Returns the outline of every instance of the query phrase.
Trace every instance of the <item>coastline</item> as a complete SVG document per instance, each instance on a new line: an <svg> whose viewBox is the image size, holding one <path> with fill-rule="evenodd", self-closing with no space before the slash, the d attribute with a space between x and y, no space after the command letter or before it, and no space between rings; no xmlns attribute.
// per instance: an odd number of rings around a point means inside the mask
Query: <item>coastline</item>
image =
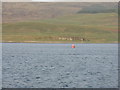
<svg viewBox="0 0 120 90"><path fill-rule="evenodd" d="M73 43L80 44L78 43L83 44L87 43L85 44L89 43L87 44L93 43L91 44L95 43L100 44L100 43L107 44L111 43L116 44L120 43L117 41L111 42L113 41L109 42L87 42L73 41L69 42L71 41L3 41L0 43L48 43L52 44L53 43L57 44L58 42L58 44L63 43L68 44L66 43L70 44Z"/></svg>

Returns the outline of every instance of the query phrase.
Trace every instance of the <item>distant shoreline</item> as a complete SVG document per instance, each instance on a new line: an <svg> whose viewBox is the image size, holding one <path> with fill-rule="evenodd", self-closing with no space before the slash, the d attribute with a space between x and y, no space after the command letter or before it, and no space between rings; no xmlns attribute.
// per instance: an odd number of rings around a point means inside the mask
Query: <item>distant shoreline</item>
<svg viewBox="0 0 120 90"><path fill-rule="evenodd" d="M58 44L62 43L69 44L73 43L78 44L88 44L86 43L91 44L92 43L92 44L96 43L99 44L103 43L104 44L108 44L113 43L114 44L118 44L118 41L114 42L82 42L77 41L79 42L75 41L68 42L66 41L2 41L2 43L43 43L47 44L45 43L53 44L51 43L55 44L53 43L57 44L58 42Z"/></svg>

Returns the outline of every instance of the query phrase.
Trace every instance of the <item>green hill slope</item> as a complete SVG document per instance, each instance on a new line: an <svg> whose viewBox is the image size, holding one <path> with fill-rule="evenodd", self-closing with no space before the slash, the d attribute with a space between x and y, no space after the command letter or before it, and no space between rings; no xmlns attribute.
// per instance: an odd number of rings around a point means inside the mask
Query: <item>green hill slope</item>
<svg viewBox="0 0 120 90"><path fill-rule="evenodd" d="M117 27L117 13L99 13L97 14L80 14L66 15L54 18L55 19L51 18L43 20L33 20L24 22L8 23L4 23L3 26L3 42L29 42L48 43L117 43L118 38Z"/></svg>
<svg viewBox="0 0 120 90"><path fill-rule="evenodd" d="M94 12L96 11L101 13L102 10L103 12L103 9L106 13L108 9L109 11L110 9L109 13L112 10L117 10L118 5L117 1L116 3L110 2L102 2L104 3L97 2L99 3L95 2L76 2L78 3L73 2L75 3L71 2L73 3L67 2L69 3L61 2L46 3L34 2L35 3L31 2L18 2L20 3L14 2L3 2L2 4L2 8L3 22L16 22L30 20L38 20L38 19L40 20L54 18L62 16L67 15L75 14L79 12L82 13L86 12L87 14L87 12L91 13L88 11Z"/></svg>

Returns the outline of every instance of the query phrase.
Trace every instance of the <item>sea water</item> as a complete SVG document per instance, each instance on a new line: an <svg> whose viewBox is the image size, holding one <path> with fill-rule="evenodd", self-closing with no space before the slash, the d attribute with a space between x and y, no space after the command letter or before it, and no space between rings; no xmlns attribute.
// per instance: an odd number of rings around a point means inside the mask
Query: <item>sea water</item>
<svg viewBox="0 0 120 90"><path fill-rule="evenodd" d="M118 86L118 44L75 44L75 48L71 48L71 44L47 44L27 43L3 43L2 50L2 87L5 88L117 88Z"/></svg>

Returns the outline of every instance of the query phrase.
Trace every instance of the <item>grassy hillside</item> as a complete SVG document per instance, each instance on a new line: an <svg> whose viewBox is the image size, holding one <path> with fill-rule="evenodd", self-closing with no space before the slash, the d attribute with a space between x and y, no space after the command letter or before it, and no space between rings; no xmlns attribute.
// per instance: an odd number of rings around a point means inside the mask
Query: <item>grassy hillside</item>
<svg viewBox="0 0 120 90"><path fill-rule="evenodd" d="M76 14L60 16L55 18L50 18L42 20L33 20L29 21L4 23L3 26L3 42L30 42L49 43L117 43L118 38L117 27L117 13L98 13L96 14Z"/></svg>
<svg viewBox="0 0 120 90"><path fill-rule="evenodd" d="M78 12L78 13L111 13L114 12L117 13L118 12L118 5L117 4L112 4L112 3L111 4L109 3L109 4L105 4L103 3L102 5L101 4L93 4L92 6L89 7L84 7L82 8L83 9ZM104 4L104 5L103 4Z"/></svg>
<svg viewBox="0 0 120 90"><path fill-rule="evenodd" d="M2 6L3 12L2 10L3 18L3 22L16 22L30 20L38 20L38 19L40 20L53 18L60 17L66 15L77 14L75 13L82 12L86 12L86 10L89 11L93 11L97 10L99 12L100 12L99 10L106 10L110 9L111 10L116 9L117 11L117 3L110 2L102 3L98 2L100 3L91 2L87 3L86 1L85 3L79 2L75 3L71 2L67 3L68 2L61 3L63 2L59 3L54 2L52 3L47 3L33 2L35 3L31 2L4 2L3 1Z"/></svg>

